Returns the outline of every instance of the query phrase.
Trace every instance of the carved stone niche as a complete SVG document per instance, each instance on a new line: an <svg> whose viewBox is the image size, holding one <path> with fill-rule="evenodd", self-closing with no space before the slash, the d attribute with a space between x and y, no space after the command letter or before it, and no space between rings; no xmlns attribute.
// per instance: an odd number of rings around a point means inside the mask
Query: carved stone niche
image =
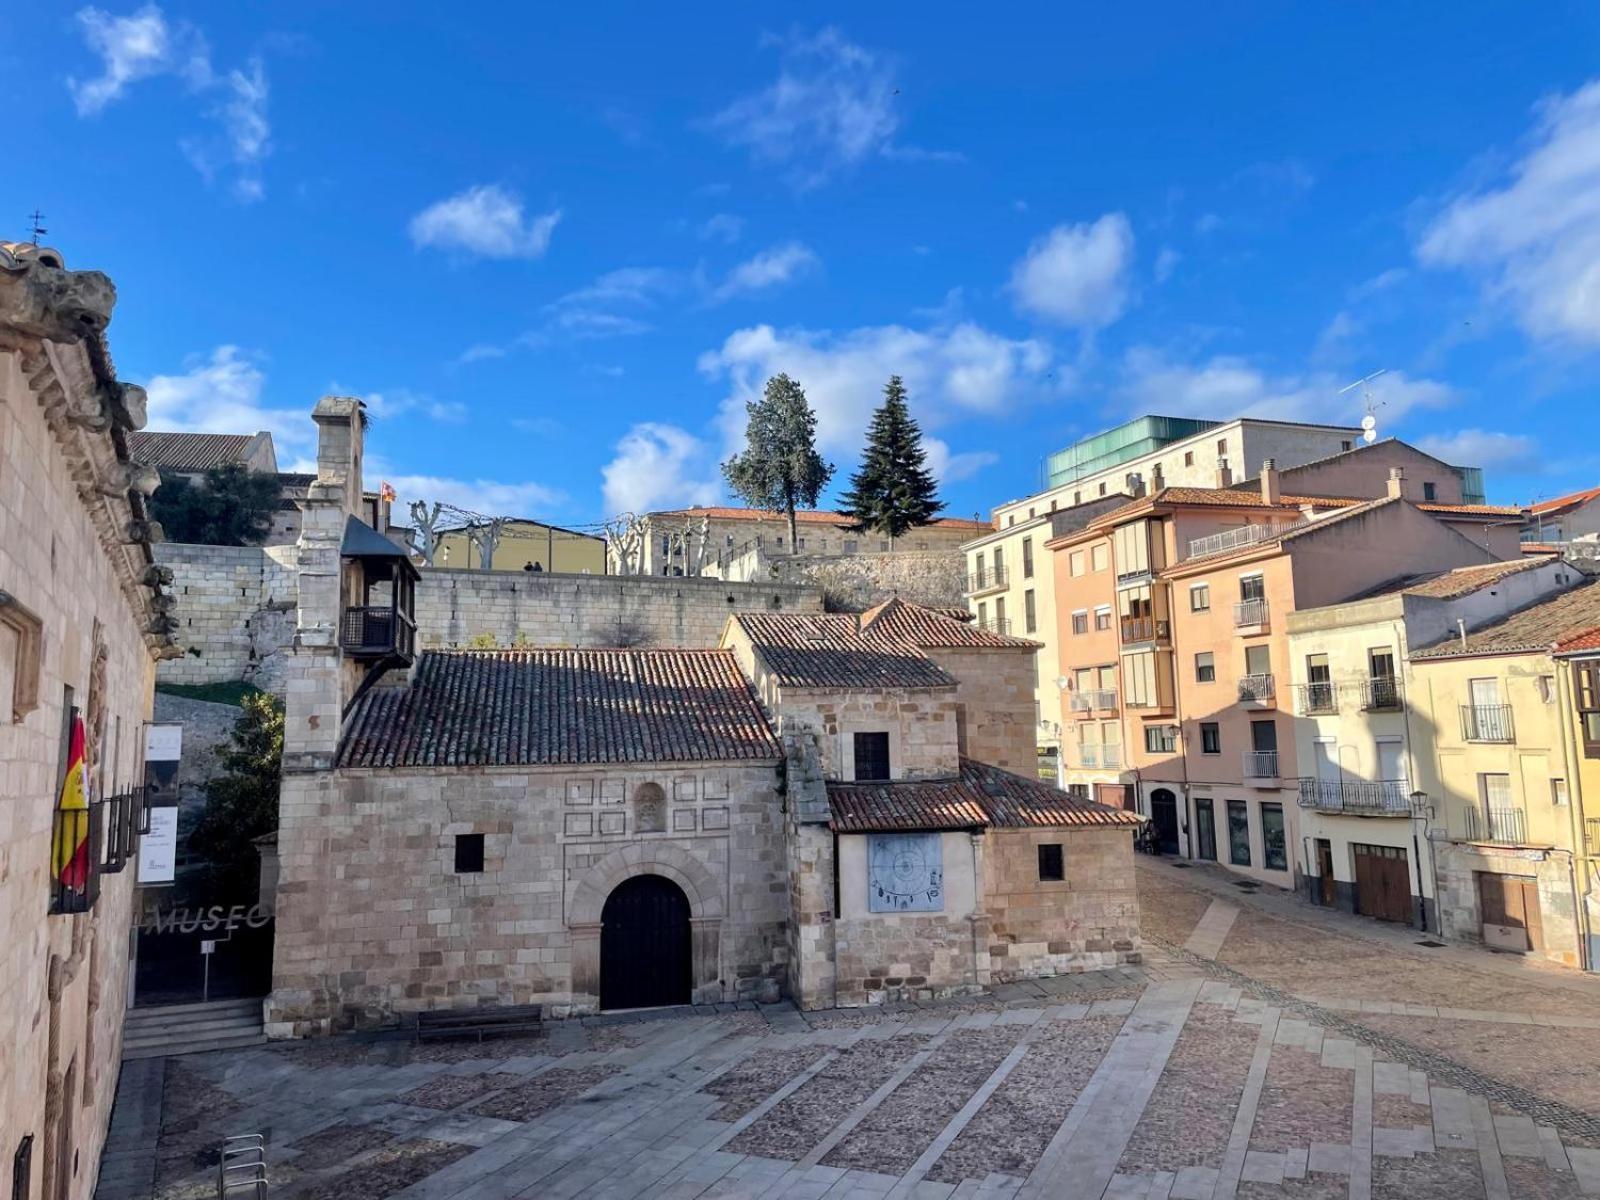
<svg viewBox="0 0 1600 1200"><path fill-rule="evenodd" d="M666 795L661 786L650 781L640 785L635 792L633 801L634 817L634 828L636 833L666 832Z"/></svg>
<svg viewBox="0 0 1600 1200"><path fill-rule="evenodd" d="M14 634L12 661L8 664L12 679L12 694L10 698L10 710L12 723L21 723L39 704L39 685L42 662L42 620L7 591L0 590L0 626Z"/></svg>

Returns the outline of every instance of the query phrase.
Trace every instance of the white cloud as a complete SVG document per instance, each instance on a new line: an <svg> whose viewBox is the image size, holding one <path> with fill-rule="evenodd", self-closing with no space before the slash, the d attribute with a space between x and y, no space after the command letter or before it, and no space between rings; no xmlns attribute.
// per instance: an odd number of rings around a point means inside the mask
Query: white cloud
<svg viewBox="0 0 1600 1200"><path fill-rule="evenodd" d="M730 389L722 403L719 421L726 448L736 448L743 442L746 402L759 396L769 376L783 371L800 382L818 418L818 446L848 471L858 455L872 411L882 402L882 389L890 374L901 374L909 391L912 410L925 429L973 413L991 413L1019 404L1042 389L1051 358L1049 348L1035 340L1012 340L969 322L921 331L897 325L858 328L838 335L801 329L777 330L766 324L737 330L718 349L701 355L699 369L712 378L727 379Z"/></svg>
<svg viewBox="0 0 1600 1200"><path fill-rule="evenodd" d="M790 242L772 247L735 266L722 284L714 290L713 299L724 300L735 296L764 290L787 283L818 266L821 261L810 248L799 242Z"/></svg>
<svg viewBox="0 0 1600 1200"><path fill-rule="evenodd" d="M1165 246L1159 252L1154 267L1154 276L1157 283L1164 283L1171 277L1182 259L1182 254L1169 246Z"/></svg>
<svg viewBox="0 0 1600 1200"><path fill-rule="evenodd" d="M714 503L722 493L717 464L706 443L674 424L638 423L617 444L615 457L602 468L604 504L608 515Z"/></svg>
<svg viewBox="0 0 1600 1200"><path fill-rule="evenodd" d="M457 423L465 420L468 411L466 405L457 401L440 401L428 395L416 393L404 388L383 392L370 392L359 394L375 421L388 421L409 413L425 415L431 419L447 423ZM336 384L329 389L333 394L354 395Z"/></svg>
<svg viewBox="0 0 1600 1200"><path fill-rule="evenodd" d="M568 293L559 298L552 307L620 303L646 304L676 289L679 282L676 274L664 268L642 267L631 267L614 270L600 276L592 283Z"/></svg>
<svg viewBox="0 0 1600 1200"><path fill-rule="evenodd" d="M526 216L521 198L498 185L478 185L431 205L412 218L408 230L416 247L433 247L491 258L539 258L546 252L553 232L563 213L558 209L538 216Z"/></svg>
<svg viewBox="0 0 1600 1200"><path fill-rule="evenodd" d="M1091 224L1059 225L1035 241L1014 267L1010 287L1020 307L1063 325L1093 330L1108 325L1118 318L1128 303L1128 273L1135 241L1126 215L1111 212Z"/></svg>
<svg viewBox="0 0 1600 1200"><path fill-rule="evenodd" d="M700 224L695 232L701 240L718 241L724 244L731 244L739 240L742 235L745 223L743 218L733 214L717 213Z"/></svg>
<svg viewBox="0 0 1600 1200"><path fill-rule="evenodd" d="M1338 393L1350 381L1327 372L1271 374L1244 357L1220 355L1200 363L1175 362L1153 348L1143 347L1129 351L1124 360L1119 393L1131 413L1155 412L1225 420L1239 416L1300 421L1357 424L1364 413L1365 400L1360 392ZM1381 432L1414 408L1445 406L1456 399L1453 389L1437 380L1411 377L1394 370L1371 382L1371 390Z"/></svg>
<svg viewBox="0 0 1600 1200"><path fill-rule="evenodd" d="M851 42L831 27L811 38L795 36L777 40L784 57L777 80L761 91L735 101L707 123L730 144L748 149L756 160L780 166L792 183L805 188L818 185L835 172L872 156L945 159L952 156L894 144L899 124L895 62Z"/></svg>
<svg viewBox="0 0 1600 1200"><path fill-rule="evenodd" d="M219 72L214 68L204 36L187 22L170 23L157 5L148 5L125 17L114 17L92 6L77 12L77 21L87 46L101 57L102 71L99 77L84 82L69 76L68 87L80 116L94 115L124 95L132 83L170 73L181 77L192 94L207 99L206 113L219 127L215 137L184 137L179 146L208 183L231 166L234 196L246 202L262 199L265 190L260 167L271 152L271 128L267 113L270 90L262 59L253 56L243 68Z"/></svg>
<svg viewBox="0 0 1600 1200"><path fill-rule="evenodd" d="M1533 471L1540 468L1543 458L1538 441L1531 436L1474 429L1463 429L1455 433L1422 437L1416 442L1419 448L1453 465L1473 466L1510 471Z"/></svg>
<svg viewBox="0 0 1600 1200"><path fill-rule="evenodd" d="M164 73L172 64L174 53L172 33L160 8L149 4L126 17L114 17L98 8L86 7L75 15L86 44L102 59L102 74L85 82L69 76L67 83L80 116L94 114L121 97L129 85L139 80Z"/></svg>
<svg viewBox="0 0 1600 1200"><path fill-rule="evenodd" d="M948 484L972 477L988 466L1000 461L1000 455L989 451L952 452L946 442L939 438L925 437L923 443L927 456L927 467L941 484Z"/></svg>
<svg viewBox="0 0 1600 1200"><path fill-rule="evenodd" d="M1600 344L1600 79L1568 95L1551 98L1541 104L1525 150L1498 184L1462 195L1449 204L1426 229L1416 250L1421 261L1428 266L1464 268L1484 275L1490 294L1510 306L1525 329L1536 337L1570 341L1591 346Z"/></svg>
<svg viewBox="0 0 1600 1200"><path fill-rule="evenodd" d="M209 358L191 360L183 374L154 376L147 382L150 430L243 433L271 430L280 457L313 448L316 440L308 403L303 410L277 410L263 405L265 377L258 365L236 346L222 345L213 350Z"/></svg>

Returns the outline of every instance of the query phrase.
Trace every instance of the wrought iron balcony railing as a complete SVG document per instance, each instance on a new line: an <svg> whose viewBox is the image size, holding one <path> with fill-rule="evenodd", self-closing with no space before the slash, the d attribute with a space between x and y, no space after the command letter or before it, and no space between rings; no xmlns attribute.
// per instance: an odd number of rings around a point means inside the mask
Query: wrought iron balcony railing
<svg viewBox="0 0 1600 1200"><path fill-rule="evenodd" d="M1307 522L1301 521L1278 525L1262 524L1244 526L1189 541L1186 558L1197 558L1275 539Z"/></svg>
<svg viewBox="0 0 1600 1200"><path fill-rule="evenodd" d="M1007 635L1011 632L1011 622L1009 618L990 617L977 620L975 624L977 628L996 634Z"/></svg>
<svg viewBox="0 0 1600 1200"><path fill-rule="evenodd" d="M1379 711L1402 708L1402 694L1400 680L1393 676L1373 676L1360 683L1360 703L1363 711Z"/></svg>
<svg viewBox="0 0 1600 1200"><path fill-rule="evenodd" d="M1308 715L1331 714L1338 711L1338 697L1336 685L1328 680L1296 685L1296 710L1298 715Z"/></svg>
<svg viewBox="0 0 1600 1200"><path fill-rule="evenodd" d="M1099 769L1097 768L1115 769L1120 768L1122 761L1120 744L1078 743L1078 765L1082 768Z"/></svg>
<svg viewBox="0 0 1600 1200"><path fill-rule="evenodd" d="M1071 693L1069 699L1069 709L1076 712L1109 711L1117 709L1117 693L1115 689L1100 689L1096 690L1087 690Z"/></svg>
<svg viewBox="0 0 1600 1200"><path fill-rule="evenodd" d="M1325 780L1312 777L1300 777L1299 807L1326 812L1338 812L1359 815L1404 816L1411 812L1406 780L1373 781L1354 779Z"/></svg>
<svg viewBox="0 0 1600 1200"><path fill-rule="evenodd" d="M1464 840L1469 841L1522 845L1527 843L1526 816L1524 810L1513 808L1488 808L1470 807L1464 810L1463 829Z"/></svg>
<svg viewBox="0 0 1600 1200"><path fill-rule="evenodd" d="M1266 626L1269 622L1269 604L1265 597L1239 601L1234 607L1235 626L1241 628L1259 626Z"/></svg>
<svg viewBox="0 0 1600 1200"><path fill-rule="evenodd" d="M1513 729L1512 708L1508 705L1462 705L1461 710L1462 734L1463 740L1477 742L1513 742Z"/></svg>
<svg viewBox="0 0 1600 1200"><path fill-rule="evenodd" d="M1008 580L1008 574L1005 566L1000 566L973 573L968 577L967 592L971 594L1006 587Z"/></svg>
<svg viewBox="0 0 1600 1200"><path fill-rule="evenodd" d="M1269 702L1275 698L1275 677L1271 672L1241 676L1237 682L1239 701L1244 702Z"/></svg>
<svg viewBox="0 0 1600 1200"><path fill-rule="evenodd" d="M1279 776L1279 754L1275 751L1255 751L1242 754L1242 773L1246 779L1273 779Z"/></svg>

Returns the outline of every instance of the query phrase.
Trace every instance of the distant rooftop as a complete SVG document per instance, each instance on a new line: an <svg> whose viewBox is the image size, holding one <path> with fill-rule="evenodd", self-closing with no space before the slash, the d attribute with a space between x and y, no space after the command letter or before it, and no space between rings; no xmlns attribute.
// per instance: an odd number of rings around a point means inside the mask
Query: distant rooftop
<svg viewBox="0 0 1600 1200"><path fill-rule="evenodd" d="M1146 415L1084 439L1047 457L1045 464L1045 487L1052 488L1070 483L1151 453L1173 443L1217 427L1224 422L1192 418Z"/></svg>
<svg viewBox="0 0 1600 1200"><path fill-rule="evenodd" d="M1600 581L1591 581L1559 594L1542 599L1500 619L1470 631L1465 639L1452 637L1412 654L1414 660L1424 660L1488 654L1528 653L1551 650L1556 643L1566 643L1600 626Z"/></svg>
<svg viewBox="0 0 1600 1200"><path fill-rule="evenodd" d="M127 438L131 459L164 470L183 472L202 472L223 464L241 462L247 447L256 435L183 432L166 432L149 431L129 433Z"/></svg>

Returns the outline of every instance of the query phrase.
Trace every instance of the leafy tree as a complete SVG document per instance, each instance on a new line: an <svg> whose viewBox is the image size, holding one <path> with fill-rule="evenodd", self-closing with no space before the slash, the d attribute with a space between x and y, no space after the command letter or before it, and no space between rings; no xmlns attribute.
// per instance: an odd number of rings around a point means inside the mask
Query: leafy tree
<svg viewBox="0 0 1600 1200"><path fill-rule="evenodd" d="M725 478L734 492L752 506L786 513L791 551L797 547L796 508L817 506L819 495L833 475L834 466L822 459L815 447L816 418L799 383L780 373L768 380L762 399L747 403L747 448L721 465Z"/></svg>
<svg viewBox="0 0 1600 1200"><path fill-rule="evenodd" d="M282 495L276 475L251 471L241 463L227 463L209 469L197 484L186 477L163 471L161 484L148 502L152 517L161 523L166 540L182 543L237 546L258 544L268 531Z"/></svg>
<svg viewBox="0 0 1600 1200"><path fill-rule="evenodd" d="M206 782L207 805L187 841L188 851L206 862L207 892L215 902L255 899L259 880L259 858L253 840L278 829L278 810L284 730L283 704L267 693L245 695L227 747L220 753L223 772Z"/></svg>
<svg viewBox="0 0 1600 1200"><path fill-rule="evenodd" d="M937 497L937 482L925 466L926 456L919 426L910 415L906 401L906 390L899 375L891 376L884 390L885 400L873 416L861 467L852 477L851 490L842 497L843 510L854 520L857 529L871 530L895 539L914 527L927 524L945 505Z"/></svg>

